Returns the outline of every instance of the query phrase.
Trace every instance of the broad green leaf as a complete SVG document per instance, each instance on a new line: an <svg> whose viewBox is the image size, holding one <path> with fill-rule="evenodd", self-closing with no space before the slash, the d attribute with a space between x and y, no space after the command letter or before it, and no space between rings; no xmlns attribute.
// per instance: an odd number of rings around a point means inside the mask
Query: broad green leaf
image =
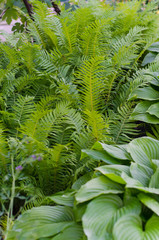
<svg viewBox="0 0 159 240"><path fill-rule="evenodd" d="M159 102L153 104L148 108L147 112L152 115L155 115L158 119L159 117Z"/></svg>
<svg viewBox="0 0 159 240"><path fill-rule="evenodd" d="M30 239L35 240L44 237L51 237L59 233L68 227L74 225L74 216L72 211L71 208L67 207L59 206L52 207L48 206L40 206L42 207L32 208L32 209L25 212L21 215L18 218L15 222L11 231L9 234L9 239L12 239L13 236L15 238L13 239L26 240Z"/></svg>
<svg viewBox="0 0 159 240"><path fill-rule="evenodd" d="M77 224L75 224L65 229L64 230L64 231L59 234L51 239L52 240L82 240L83 236L84 235L82 226Z"/></svg>
<svg viewBox="0 0 159 240"><path fill-rule="evenodd" d="M108 152L103 151L91 150L87 149L83 149L82 152L83 153L84 153L88 156L96 160L100 160L101 162L101 160L108 164L117 164L120 162L115 158L114 158L107 153ZM83 155L80 157L83 158Z"/></svg>
<svg viewBox="0 0 159 240"><path fill-rule="evenodd" d="M81 222L82 220L83 215L85 212L87 205L87 203L82 203L77 205L75 204L73 209L75 217L76 222Z"/></svg>
<svg viewBox="0 0 159 240"><path fill-rule="evenodd" d="M151 101L158 100L159 98L159 92L152 88L153 87L147 86L149 87L139 88L137 89L133 92L132 93L129 98L129 99L134 98L135 95L135 98L147 100Z"/></svg>
<svg viewBox="0 0 159 240"><path fill-rule="evenodd" d="M138 197L141 202L146 206L152 210L153 212L159 216L159 202L154 199L154 198L149 196L149 195L143 193L139 193L141 194L138 194Z"/></svg>
<svg viewBox="0 0 159 240"><path fill-rule="evenodd" d="M152 102L148 101L143 101L140 103L138 103L133 112L132 115L135 114L137 114L146 113L149 108L152 104Z"/></svg>
<svg viewBox="0 0 159 240"><path fill-rule="evenodd" d="M159 189L155 188L145 187L137 180L130 177L123 172L121 176L127 184L126 183L126 188L132 188L137 189L143 192L150 193L159 194Z"/></svg>
<svg viewBox="0 0 159 240"><path fill-rule="evenodd" d="M147 223L146 222L145 230L143 230L141 218L137 215L133 214L131 215L126 215L124 216L116 222L116 223L113 230L113 234L114 240L158 240L159 238L159 226L158 221L159 223L159 217L157 216L153 216L149 219Z"/></svg>
<svg viewBox="0 0 159 240"><path fill-rule="evenodd" d="M159 54L159 42L156 42L152 44L148 49L150 51L154 52L158 52Z"/></svg>
<svg viewBox="0 0 159 240"><path fill-rule="evenodd" d="M90 172L82 176L78 179L76 180L72 186L72 189L76 190L81 189L79 188L90 180L92 179L93 172Z"/></svg>
<svg viewBox="0 0 159 240"><path fill-rule="evenodd" d="M98 197L90 202L88 205L87 209L82 219L84 231L88 238L88 240L105 240L107 235L111 234L112 230L113 227L116 221L124 215L127 214L131 213L140 214L141 210L141 206L138 200L134 198L130 201L128 202L126 206L123 206L122 200L117 196L115 195L103 195L99 197Z"/></svg>
<svg viewBox="0 0 159 240"><path fill-rule="evenodd" d="M104 143L100 143L102 147L108 154L114 158L122 160L128 160L128 155L124 148L120 147L116 145L112 146L114 145L109 145Z"/></svg>
<svg viewBox="0 0 159 240"><path fill-rule="evenodd" d="M57 204L67 206L71 206L69 207L73 206L74 200L75 200L74 195L75 195L75 191L61 191L63 192L59 192L51 196L47 197L47 199L51 200Z"/></svg>
<svg viewBox="0 0 159 240"><path fill-rule="evenodd" d="M137 104L137 105L134 110L130 117L131 120L138 120L149 123L155 124L159 123L159 119L157 117L152 115L147 112L150 107L151 107L152 103L151 101L142 101L141 103Z"/></svg>
<svg viewBox="0 0 159 240"><path fill-rule="evenodd" d="M138 138L131 141L128 146L128 151L131 155L132 159L137 163L143 165L144 165L151 168L152 166L152 159L159 159L159 141L149 137L141 137L143 138Z"/></svg>
<svg viewBox="0 0 159 240"><path fill-rule="evenodd" d="M150 113L145 113L137 114L133 113L130 118L130 120L133 120L140 121L152 124L159 124L159 118L158 118L155 116L148 114Z"/></svg>
<svg viewBox="0 0 159 240"><path fill-rule="evenodd" d="M159 169L158 167L153 175L152 175L149 183L149 187L152 188L158 188L159 190Z"/></svg>
<svg viewBox="0 0 159 240"><path fill-rule="evenodd" d="M159 168L159 160L155 159L152 159L152 162L155 167Z"/></svg>
<svg viewBox="0 0 159 240"><path fill-rule="evenodd" d="M151 52L147 54L144 58L142 64L142 66L144 66L148 64L153 62L155 59L157 55L157 53L153 52L152 54Z"/></svg>
<svg viewBox="0 0 159 240"><path fill-rule="evenodd" d="M125 184L125 182L121 177L121 173L124 172L128 174L129 175L130 173L129 168L128 166L120 165L109 165L111 166L104 165L106 166L102 166L95 169L99 171L103 174L112 180L119 183L124 184Z"/></svg>
<svg viewBox="0 0 159 240"><path fill-rule="evenodd" d="M124 192L123 191L123 189L121 185L116 183L112 181L106 177L105 176L102 176L95 178L91 180L81 187L80 189L75 196L77 201L77 203L81 203L89 200L103 194L108 194L113 193L115 194Z"/></svg>
<svg viewBox="0 0 159 240"><path fill-rule="evenodd" d="M150 179L153 173L153 170L145 165L143 165L135 163L131 163L130 170L130 172L133 178L139 181L144 187L148 187Z"/></svg>

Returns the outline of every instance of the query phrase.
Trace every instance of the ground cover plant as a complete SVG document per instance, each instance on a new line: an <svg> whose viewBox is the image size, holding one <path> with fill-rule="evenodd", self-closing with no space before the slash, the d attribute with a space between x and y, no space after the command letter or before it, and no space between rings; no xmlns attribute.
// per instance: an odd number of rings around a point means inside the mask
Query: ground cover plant
<svg viewBox="0 0 159 240"><path fill-rule="evenodd" d="M81 190L76 194L76 200L78 204L74 204L74 196L80 187L92 178L103 186L102 194L110 193L105 200L111 203L115 195L115 199L120 205L125 204L123 194L127 194L127 189L123 185L123 178L118 176L119 184L104 177L95 178L99 173L94 168L104 164L122 164L121 169L129 171L132 159L126 149L125 145L117 148L112 146L112 151L119 151L120 157L115 157L101 149L96 149L99 143L111 144L126 144L136 137L140 136L145 133L140 131L140 122L132 120L132 113L139 100L133 99L132 95L137 88L146 86L155 79L151 70L152 66L143 67L142 62L148 48L158 40L158 17L153 10L155 5L151 4L142 12L140 2L120 3L115 9L109 5L95 1L84 2L74 11L63 11L60 16L52 15L45 4L33 1L34 11L33 20L23 13L27 19L27 31L10 37L6 42L0 44L0 73L1 91L0 95L1 109L1 124L0 131L1 135L0 148L1 170L0 187L1 223L5 239L69 239L74 236L78 239L92 239L92 235L88 236L86 227L81 225L85 210L87 206L84 202L94 198L93 202L98 200L99 193L84 201L79 202L78 197ZM135 220L141 223L141 204L134 193L132 205L137 202L137 208L130 207L131 214L135 214ZM116 239L117 230L113 230L114 220L109 230L102 233L101 239L108 237ZM46 222L45 231L40 227L44 221ZM37 225L37 229L31 230L33 224ZM155 174L156 167L149 172L155 171L151 175ZM135 183L130 187L137 189ZM64 206L52 206L57 203ZM21 222L25 221L26 229ZM105 202L102 195L100 201ZM20 228L25 230L17 233ZM20 215L19 220L13 222ZM153 217L152 221L159 219ZM132 180L133 176L127 176ZM139 188L148 187L143 185ZM84 193L86 199L88 194Z"/></svg>

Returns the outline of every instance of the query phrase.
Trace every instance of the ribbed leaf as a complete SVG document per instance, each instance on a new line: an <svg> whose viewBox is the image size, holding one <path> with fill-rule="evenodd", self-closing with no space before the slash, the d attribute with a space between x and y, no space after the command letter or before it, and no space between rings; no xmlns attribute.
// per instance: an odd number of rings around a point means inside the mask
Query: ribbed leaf
<svg viewBox="0 0 159 240"><path fill-rule="evenodd" d="M114 240L135 240L133 239L140 240L158 240L159 234L159 226L158 221L159 223L159 217L157 216L152 216L147 223L145 227L145 231L143 231L142 227L142 223L140 217L136 215L128 215L124 216L120 219L117 222L114 227L113 234Z"/></svg>
<svg viewBox="0 0 159 240"><path fill-rule="evenodd" d="M147 54L143 60L142 65L143 66L148 65L146 64L152 63L155 59L157 55L158 54L153 52L152 54L151 52Z"/></svg>
<svg viewBox="0 0 159 240"><path fill-rule="evenodd" d="M141 192L138 196L139 200L146 206L152 210L153 212L159 216L159 202L154 199L154 198L149 196L149 195L142 193Z"/></svg>
<svg viewBox="0 0 159 240"><path fill-rule="evenodd" d="M159 169L158 167L153 175L152 175L149 183L149 187L152 188L158 188L159 190Z"/></svg>
<svg viewBox="0 0 159 240"><path fill-rule="evenodd" d="M118 162L119 161L115 159L117 158L114 158L111 156L106 152L101 150L101 151L94 150L88 149L83 149L82 152L81 158L82 158L86 155L87 155L92 158L96 160L101 160L106 163L109 164L117 164Z"/></svg>
<svg viewBox="0 0 159 240"><path fill-rule="evenodd" d="M29 239L36 240L39 238L46 237L50 237L55 235L59 233L68 227L74 225L73 219L74 221L74 219L72 211L70 208L61 206L52 207L46 206L40 206L42 207L34 208L25 212L16 220L10 233L8 239L12 239L27 240Z"/></svg>
<svg viewBox="0 0 159 240"><path fill-rule="evenodd" d="M159 106L159 102L153 104L148 108L147 112L152 115L154 115L159 118L159 110L158 112Z"/></svg>
<svg viewBox="0 0 159 240"><path fill-rule="evenodd" d="M130 173L129 168L128 166L120 165L113 165L109 166L105 165L106 166L102 166L95 169L99 171L103 174L112 180L119 183L124 184L125 184L125 181L122 179L121 174L123 172L127 173L129 175Z"/></svg>
<svg viewBox="0 0 159 240"><path fill-rule="evenodd" d="M151 176L153 174L153 170L150 168L146 166L139 164L135 163L131 163L130 170L132 177L140 182L143 186L148 187Z"/></svg>
<svg viewBox="0 0 159 240"><path fill-rule="evenodd" d="M121 176L123 179L127 184L126 183L126 188L132 188L137 189L144 192L149 193L159 194L159 189L155 188L145 187L137 180L130 177L123 172Z"/></svg>
<svg viewBox="0 0 159 240"><path fill-rule="evenodd" d="M148 49L150 51L154 52L158 52L159 54L159 42L156 42L152 44Z"/></svg>
<svg viewBox="0 0 159 240"><path fill-rule="evenodd" d="M99 143L102 147L108 154L114 158L123 160L127 160L128 159L128 155L126 151L121 147L123 146L119 146L115 145L116 146L106 144L104 143ZM95 145L95 149L97 146L98 145Z"/></svg>
<svg viewBox="0 0 159 240"><path fill-rule="evenodd" d="M76 195L76 199L78 203L81 203L87 201L100 195L105 194L114 193L114 194L118 193L122 193L123 191L123 190L122 186L110 180L104 176L100 176L100 177L95 178L91 180L81 187L77 194Z"/></svg>
<svg viewBox="0 0 159 240"><path fill-rule="evenodd" d="M61 205L68 206L72 207L74 202L74 196L75 192L73 191L61 191L63 192L59 192L55 194L52 196L47 197L47 199L51 200L57 204Z"/></svg>
<svg viewBox="0 0 159 240"><path fill-rule="evenodd" d="M134 96L135 97L140 99L151 100L149 101L157 100L159 99L159 95L158 91L155 90L151 87L146 87L142 88L139 88L132 93L130 97L130 98Z"/></svg>
<svg viewBox="0 0 159 240"><path fill-rule="evenodd" d="M152 164L152 159L159 159L159 141L149 137L144 137L136 139L135 139L129 143L128 147L128 151L131 155L133 159L136 163L138 163L142 165L146 165L146 166L151 168Z"/></svg>
<svg viewBox="0 0 159 240"><path fill-rule="evenodd" d="M133 120L139 120L145 122L154 124L158 124L159 123L159 119L155 115L151 115L148 111L149 107L150 109L152 104L153 106L153 102L149 101L144 101L138 104L137 105L134 110L132 114L131 115L130 119Z"/></svg>
<svg viewBox="0 0 159 240"><path fill-rule="evenodd" d="M116 221L124 215L127 214L131 213L140 214L141 208L139 201L137 199L133 199L125 206L124 207L122 201L118 196L114 195L104 195L99 197L98 197L90 202L88 205L87 209L82 219L83 223L84 231L88 238L88 240L103 240L107 239L106 236L111 233L113 227Z"/></svg>
<svg viewBox="0 0 159 240"><path fill-rule="evenodd" d="M83 235L84 235L82 226L78 225L79 224L75 224L65 229L61 233L56 236L51 239L53 240L81 240L83 239Z"/></svg>

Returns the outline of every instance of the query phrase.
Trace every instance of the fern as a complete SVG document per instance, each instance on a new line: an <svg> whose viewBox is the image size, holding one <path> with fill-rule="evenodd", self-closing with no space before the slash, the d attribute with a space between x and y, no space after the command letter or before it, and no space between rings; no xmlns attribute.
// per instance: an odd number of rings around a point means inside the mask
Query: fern
<svg viewBox="0 0 159 240"><path fill-rule="evenodd" d="M102 76L103 77L101 73L103 70L102 66L101 64L103 59L100 57L97 57L93 58L89 61L85 61L83 65L80 69L76 76L78 80L76 82L81 85L81 90L80 88L82 102L84 106L84 109L89 109L87 110L94 111L100 109L100 105L101 101L100 97L104 87L104 79L100 77Z"/></svg>

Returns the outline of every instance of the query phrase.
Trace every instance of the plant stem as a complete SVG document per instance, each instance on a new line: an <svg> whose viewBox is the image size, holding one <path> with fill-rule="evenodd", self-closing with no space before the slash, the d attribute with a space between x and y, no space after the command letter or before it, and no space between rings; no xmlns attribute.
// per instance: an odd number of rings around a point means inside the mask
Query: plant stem
<svg viewBox="0 0 159 240"><path fill-rule="evenodd" d="M12 186L11 193L10 202L8 214L7 221L7 232L5 238L7 240L7 238L8 232L10 228L11 222L10 220L12 220L13 216L14 198L15 196L15 183L16 177L15 179L14 164L14 155L11 155L11 164L12 180Z"/></svg>

